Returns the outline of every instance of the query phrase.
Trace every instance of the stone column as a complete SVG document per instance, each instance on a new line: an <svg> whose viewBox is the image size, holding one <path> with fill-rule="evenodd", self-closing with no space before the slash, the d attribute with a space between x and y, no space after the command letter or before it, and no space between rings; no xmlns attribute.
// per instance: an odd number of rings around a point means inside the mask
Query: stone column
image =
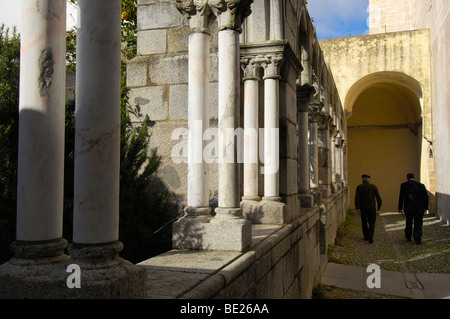
<svg viewBox="0 0 450 319"><path fill-rule="evenodd" d="M310 179L310 189L313 194L315 203L320 203L322 195L319 189L319 176L318 153L318 123L319 119L320 105L310 104L309 113L309 145Z"/></svg>
<svg viewBox="0 0 450 319"><path fill-rule="evenodd" d="M77 57L75 163L73 244L68 247L73 262L81 267L81 284L87 297L141 297L143 278L141 269L118 257L123 245L118 241L119 231L119 177L120 155L120 88L121 66L121 0L78 0ZM104 280L112 277L115 280Z"/></svg>
<svg viewBox="0 0 450 319"><path fill-rule="evenodd" d="M336 193L337 191L336 176L337 172L336 167L337 169L336 154L337 154L336 139L337 134L336 125L334 125L332 120L332 124L330 124L329 129L330 130L329 134L331 158L330 166L331 176L331 187L332 193Z"/></svg>
<svg viewBox="0 0 450 319"><path fill-rule="evenodd" d="M240 84L240 47L239 38L242 22L251 12L250 7L253 0L243 0L239 1L231 0L210 0L210 4L217 17L219 29L218 36L218 58L219 62L218 71L219 82L218 123L219 132L218 167L218 205L214 222L221 230L226 250L243 250L251 244L251 223L242 218L242 212L240 208L238 167L237 158L237 145L234 141L234 131L238 126L239 122L240 100L239 96ZM227 239L233 239L227 244Z"/></svg>
<svg viewBox="0 0 450 319"><path fill-rule="evenodd" d="M258 192L258 137L258 96L259 78L256 73L258 66L254 59L247 58L241 60L244 72L244 133L244 195L242 199L243 200L259 201L260 199Z"/></svg>
<svg viewBox="0 0 450 319"><path fill-rule="evenodd" d="M209 125L209 111L210 51L210 26L215 18L206 0L196 5L191 1L177 1L176 6L180 13L184 15L189 22L191 33L189 37L188 116L189 141L188 146L188 169L187 206L185 210L186 215L173 224L172 245L174 249L207 249L207 240L203 239L201 234L211 219L209 200L209 192L208 169L203 154L205 143L202 136Z"/></svg>
<svg viewBox="0 0 450 319"><path fill-rule="evenodd" d="M330 130L329 126L331 121L331 116L322 109L321 111L320 118L318 137L318 148L319 170L319 188L322 193L322 198L328 198L331 194L331 168L332 170L331 145Z"/></svg>
<svg viewBox="0 0 450 319"><path fill-rule="evenodd" d="M188 171L187 206L185 210L188 216L194 217L203 216L209 216L211 210L209 206L209 185L207 165L203 156L203 151L206 143L203 139L203 134L209 127L209 101L210 63L210 26L215 18L205 0L203 3L196 6L192 2L188 3L177 3L177 7L182 14L189 20L191 32L189 39L189 67L188 120L189 138L188 149Z"/></svg>
<svg viewBox="0 0 450 319"><path fill-rule="evenodd" d="M65 50L66 0L21 0L21 26L20 86L18 166L17 209L16 241L10 245L15 257L0 267L0 298L31 298L44 297L52 293L48 276L53 267L68 260L68 256L63 254L68 242L62 238L64 158L65 98Z"/></svg>
<svg viewBox="0 0 450 319"><path fill-rule="evenodd" d="M283 34L282 13L282 1L278 0L270 0L270 40L283 40L284 38Z"/></svg>
<svg viewBox="0 0 450 319"><path fill-rule="evenodd" d="M234 140L234 134L239 122L240 57L239 35L243 19L251 13L250 8L251 0L210 0L198 2L195 6L197 10L207 4L217 18L219 27L218 44L219 44L218 53L219 66L218 75L219 80L218 135L218 188L219 206L215 211L215 218L202 218L200 222L178 222L174 224L174 231L173 242L175 247L189 249L200 249L234 251L242 251L251 245L251 223L242 218L242 212L240 208L238 167L237 158L237 144ZM178 10L182 6L189 7L192 1L177 1Z"/></svg>
<svg viewBox="0 0 450 319"><path fill-rule="evenodd" d="M265 70L264 83L264 169L264 195L263 200L268 201L275 201L279 202L281 199L279 193L279 96L280 67L284 56L280 55L267 56L267 62L263 64Z"/></svg>
<svg viewBox="0 0 450 319"><path fill-rule="evenodd" d="M239 194L239 182L237 156L237 145L234 140L234 132L239 123L240 85L240 48L239 37L243 20L250 14L250 6L252 1L246 0L237 1L227 0L214 0L209 2L217 17L219 27L218 40L218 56L219 64L218 68L219 86L218 120L219 135L218 166L218 179L219 183L218 188L219 206L216 211L218 218L240 218L241 212L239 205L240 201Z"/></svg>
<svg viewBox="0 0 450 319"><path fill-rule="evenodd" d="M301 207L310 208L314 206L314 198L310 191L309 161L308 143L309 119L309 104L316 91L314 87L307 84L302 85L304 86L297 87L297 105L298 111L297 115L298 129L298 190Z"/></svg>

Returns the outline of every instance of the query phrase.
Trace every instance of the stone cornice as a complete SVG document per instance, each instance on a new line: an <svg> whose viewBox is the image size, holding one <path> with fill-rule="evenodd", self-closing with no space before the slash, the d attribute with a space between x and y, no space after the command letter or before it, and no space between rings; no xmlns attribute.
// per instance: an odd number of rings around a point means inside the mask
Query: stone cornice
<svg viewBox="0 0 450 319"><path fill-rule="evenodd" d="M257 61L258 65L265 68L266 70L265 78L280 78L280 67L283 62L289 61L298 75L304 69L292 50L287 40L283 40L281 41L270 41L259 43L248 43L241 45L241 61L248 59Z"/></svg>

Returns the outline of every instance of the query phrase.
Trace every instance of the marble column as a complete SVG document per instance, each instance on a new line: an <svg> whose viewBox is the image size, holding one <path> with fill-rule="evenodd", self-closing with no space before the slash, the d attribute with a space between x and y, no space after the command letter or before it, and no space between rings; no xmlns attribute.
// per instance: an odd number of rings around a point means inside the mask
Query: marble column
<svg viewBox="0 0 450 319"><path fill-rule="evenodd" d="M337 172L336 159L337 150L335 141L336 139L337 134L336 125L332 122L329 127L330 131L329 136L330 142L331 160L330 164L331 176L331 187L332 193L336 193L337 191L336 176Z"/></svg>
<svg viewBox="0 0 450 319"><path fill-rule="evenodd" d="M319 175L319 188L322 193L322 198L328 198L331 194L331 178L332 170L331 143L330 130L329 126L332 119L330 115L324 111L325 107L321 110L318 137L318 143Z"/></svg>
<svg viewBox="0 0 450 319"><path fill-rule="evenodd" d="M256 63L254 59L248 58L242 60L244 75L243 82L244 80L244 195L242 200L248 200L259 201L260 199L258 191L258 165L258 144L259 140L258 136L258 96L259 78L257 75L257 69L259 65Z"/></svg>
<svg viewBox="0 0 450 319"><path fill-rule="evenodd" d="M278 0L270 0L270 40L283 40L284 38L283 34L282 13L282 1Z"/></svg>
<svg viewBox="0 0 450 319"><path fill-rule="evenodd" d="M211 10L217 19L219 27L218 42L218 58L219 62L218 73L219 83L218 130L218 206L215 210L214 218L205 216L199 219L193 219L185 218L174 223L172 240L173 246L179 249L242 251L248 248L251 244L251 223L243 218L240 206L240 200L237 152L237 144L235 140L235 130L238 126L239 121L240 59L240 51L239 36L243 19L251 13L250 8L251 0L242 1L230 0L207 0L196 2L195 9ZM190 14L198 13L191 7L193 1L177 1L177 7L183 14L182 8L190 8ZM195 85L190 80L189 85Z"/></svg>
<svg viewBox="0 0 450 319"><path fill-rule="evenodd" d="M319 175L318 152L318 124L319 118L320 106L312 102L309 109L309 147L310 185L310 189L313 194L315 203L321 203L321 193L319 190Z"/></svg>
<svg viewBox="0 0 450 319"><path fill-rule="evenodd" d="M22 19L20 77L19 134L17 216L17 241L40 241L56 239L62 236L63 181L64 159L65 82L65 38L66 6L65 1L22 1Z"/></svg>
<svg viewBox="0 0 450 319"><path fill-rule="evenodd" d="M19 109L19 131L16 241L10 245L15 257L0 267L0 296L7 298L35 298L39 292L36 287L41 285L44 292L46 276L52 267L68 260L68 256L63 253L68 243L62 236L63 205L64 151L65 106L65 50L66 0L21 0L20 94Z"/></svg>
<svg viewBox="0 0 450 319"><path fill-rule="evenodd" d="M314 197L310 191L309 161L308 141L309 123L309 104L311 101L313 96L316 92L315 88L305 83L302 87L297 87L297 105L298 111L297 115L298 131L298 190L301 207L310 208L314 206Z"/></svg>
<svg viewBox="0 0 450 319"><path fill-rule="evenodd" d="M280 55L267 56L267 62L263 64L265 72L264 81L264 172L264 195L263 200L268 201L275 201L279 202L281 199L279 193L279 102L280 94L279 96L280 67L284 56Z"/></svg>
<svg viewBox="0 0 450 319"><path fill-rule="evenodd" d="M220 229L223 245L226 250L243 250L251 245L251 223L242 217L242 211L240 207L240 199L237 154L237 145L234 140L234 130L239 126L240 98L240 50L239 35L242 31L241 26L243 21L251 12L250 7L253 0L214 0L210 0L210 5L216 15L219 29L218 36L218 79L219 92L218 113L219 143L218 156L219 160L218 167L218 207L215 211L216 215L212 222L214 226Z"/></svg>
<svg viewBox="0 0 450 319"><path fill-rule="evenodd" d="M234 131L239 126L240 92L240 48L239 37L243 20L251 13L250 6L253 1L249 0L234 1L230 0L210 0L210 5L213 9L216 15L219 27L218 38L218 59L219 61L218 72L219 99L218 104L218 127L219 131L218 142L219 146L218 153L218 207L216 211L218 218L241 218L239 191L239 182L237 156L237 144L234 139Z"/></svg>
<svg viewBox="0 0 450 319"><path fill-rule="evenodd" d="M142 293L142 270L118 257L123 246L119 239L119 181L120 159L120 89L121 67L121 0L78 0L78 9L77 50L75 161L73 236L73 243L69 247L69 253L74 263L79 265L83 274L80 285L87 288L88 297L137 297ZM102 282L105 276L116 280Z"/></svg>
<svg viewBox="0 0 450 319"><path fill-rule="evenodd" d="M195 5L191 2L189 3L177 2L177 7L182 14L188 19L191 31L189 38L189 71L188 80L189 84L188 99L188 126L189 132L188 155L188 170L187 207L184 209L188 216L193 217L209 216L211 210L209 206L209 182L207 165L203 156L203 151L206 143L203 139L203 134L209 127L209 120L210 116L209 109L210 57L210 27L215 18L205 0L201 5Z"/></svg>

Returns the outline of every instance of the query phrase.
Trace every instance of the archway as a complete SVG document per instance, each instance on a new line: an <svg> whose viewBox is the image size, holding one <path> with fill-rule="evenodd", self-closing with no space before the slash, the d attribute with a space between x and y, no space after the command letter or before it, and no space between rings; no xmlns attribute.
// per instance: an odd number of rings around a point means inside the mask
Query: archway
<svg viewBox="0 0 450 319"><path fill-rule="evenodd" d="M382 211L397 211L399 186L405 179L406 173L413 172L420 179L421 165L422 139L421 100L422 92L420 84L412 78L402 73L392 72L379 72L365 77L354 84L347 95L345 107L347 112L348 146L348 168L351 202L354 206L354 193L357 185L361 183L361 174L368 174L372 176L372 182L378 186L383 202Z"/></svg>

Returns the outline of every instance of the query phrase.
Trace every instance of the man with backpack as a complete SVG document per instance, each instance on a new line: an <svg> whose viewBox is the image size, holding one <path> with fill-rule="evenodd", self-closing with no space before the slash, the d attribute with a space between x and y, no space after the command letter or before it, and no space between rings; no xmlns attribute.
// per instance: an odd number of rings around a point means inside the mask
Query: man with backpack
<svg viewBox="0 0 450 319"><path fill-rule="evenodd" d="M398 211L401 213L404 211L406 218L405 237L407 241L411 241L411 237L413 237L416 244L421 244L423 217L426 210L428 210L428 193L424 185L416 181L414 174L410 173L407 176L407 182L401 183L398 207Z"/></svg>

